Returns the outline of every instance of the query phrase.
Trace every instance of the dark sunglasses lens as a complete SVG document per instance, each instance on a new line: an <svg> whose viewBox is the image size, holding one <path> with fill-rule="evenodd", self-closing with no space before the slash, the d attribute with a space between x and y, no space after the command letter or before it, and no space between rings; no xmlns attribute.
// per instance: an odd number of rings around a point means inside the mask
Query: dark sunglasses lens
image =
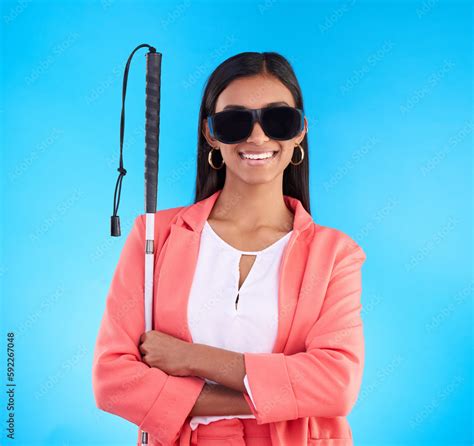
<svg viewBox="0 0 474 446"><path fill-rule="evenodd" d="M231 110L219 112L214 115L213 121L214 125L214 130L216 138L222 142L230 144L238 142L248 137L250 135L252 118L250 113L243 110Z"/></svg>
<svg viewBox="0 0 474 446"><path fill-rule="evenodd" d="M278 140L287 140L292 138L298 134L301 127L301 116L297 109L290 107L271 107L264 110L262 114L262 125L265 132L269 137Z"/></svg>

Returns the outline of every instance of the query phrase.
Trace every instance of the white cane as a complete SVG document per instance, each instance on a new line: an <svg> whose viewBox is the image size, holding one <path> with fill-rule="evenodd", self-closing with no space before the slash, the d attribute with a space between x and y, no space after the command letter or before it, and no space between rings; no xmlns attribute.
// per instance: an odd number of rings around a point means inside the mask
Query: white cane
<svg viewBox="0 0 474 446"><path fill-rule="evenodd" d="M154 232L155 214L157 206L158 178L160 108L161 66L162 53L156 53L156 48L143 44L136 47L130 55L127 62L124 73L122 97L122 106L120 136L120 150L119 175L115 189L113 214L111 218L111 236L121 236L120 220L117 214L119 205L122 180L126 173L123 164L123 146L125 115L125 100L129 65L134 54L139 48L146 47L150 50L146 55L146 92L145 133L145 205L146 223L144 251L145 255L144 262L145 269L144 282L144 297L145 331L153 330L153 286L155 249L154 242ZM148 445L148 433L140 429L141 433L140 437L142 446Z"/></svg>

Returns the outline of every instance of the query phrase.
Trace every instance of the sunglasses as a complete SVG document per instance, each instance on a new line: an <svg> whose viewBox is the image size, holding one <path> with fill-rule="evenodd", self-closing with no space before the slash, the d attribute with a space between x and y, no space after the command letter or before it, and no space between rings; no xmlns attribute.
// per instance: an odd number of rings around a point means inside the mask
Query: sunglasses
<svg viewBox="0 0 474 446"><path fill-rule="evenodd" d="M244 141L251 135L255 121L259 122L263 130L268 137L275 140L288 140L299 134L304 129L304 119L302 110L300 109L288 106L272 106L259 109L239 109L225 110L214 114L207 118L210 134L213 138L227 144L234 144Z"/></svg>

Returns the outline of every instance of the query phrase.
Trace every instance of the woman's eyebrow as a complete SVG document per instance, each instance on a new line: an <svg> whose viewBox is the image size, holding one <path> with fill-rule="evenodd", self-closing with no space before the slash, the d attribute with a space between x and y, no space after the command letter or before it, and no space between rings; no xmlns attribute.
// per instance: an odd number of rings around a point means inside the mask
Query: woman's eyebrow
<svg viewBox="0 0 474 446"><path fill-rule="evenodd" d="M224 107L223 110L232 109L237 109L237 110L241 109L245 109L249 108L241 105L233 104L229 104ZM272 102L265 105L264 107L268 107L281 105L285 105L289 106L289 104L287 102L283 101L278 101L276 102Z"/></svg>

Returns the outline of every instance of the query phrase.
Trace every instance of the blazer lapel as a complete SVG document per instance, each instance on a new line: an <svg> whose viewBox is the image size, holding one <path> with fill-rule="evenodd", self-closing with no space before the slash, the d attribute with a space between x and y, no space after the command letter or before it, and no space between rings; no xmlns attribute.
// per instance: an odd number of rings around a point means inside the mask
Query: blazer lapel
<svg viewBox="0 0 474 446"><path fill-rule="evenodd" d="M308 238L305 231L311 232L313 221L312 216L305 209L299 200L290 196L284 195L284 199L287 205L294 213L293 231L282 254L279 283L278 300L278 323L277 336L271 353L281 353L285 351L285 347L287 343L295 314L305 271L307 258L309 250Z"/></svg>
<svg viewBox="0 0 474 446"><path fill-rule="evenodd" d="M200 234L172 223L169 237L160 253L160 258L157 265L158 276L155 275L154 298L154 325L155 329L190 342L192 341L187 322L187 303L195 268L197 262Z"/></svg>
<svg viewBox="0 0 474 446"><path fill-rule="evenodd" d="M154 318L153 325L155 329L192 343L192 338L187 319L188 299L198 258L200 239L202 227L207 219L218 196L220 191L218 191L209 197L185 208L184 212L179 214L176 222L172 223L169 236L160 252L156 267L154 290Z"/></svg>
<svg viewBox="0 0 474 446"><path fill-rule="evenodd" d="M176 222L172 223L169 237L161 250L157 261L154 288L154 318L153 325L155 329L192 343L192 339L187 319L188 299L197 263L202 228L210 213L221 191L219 190L207 198L187 207L178 216ZM279 311L278 332L272 353L283 352L293 321L305 267L308 248L307 243L302 243L306 238L302 236L302 232L310 227L313 221L311 216L304 208L298 199L284 195L285 202L295 214L293 232L283 253L280 276L278 300Z"/></svg>

